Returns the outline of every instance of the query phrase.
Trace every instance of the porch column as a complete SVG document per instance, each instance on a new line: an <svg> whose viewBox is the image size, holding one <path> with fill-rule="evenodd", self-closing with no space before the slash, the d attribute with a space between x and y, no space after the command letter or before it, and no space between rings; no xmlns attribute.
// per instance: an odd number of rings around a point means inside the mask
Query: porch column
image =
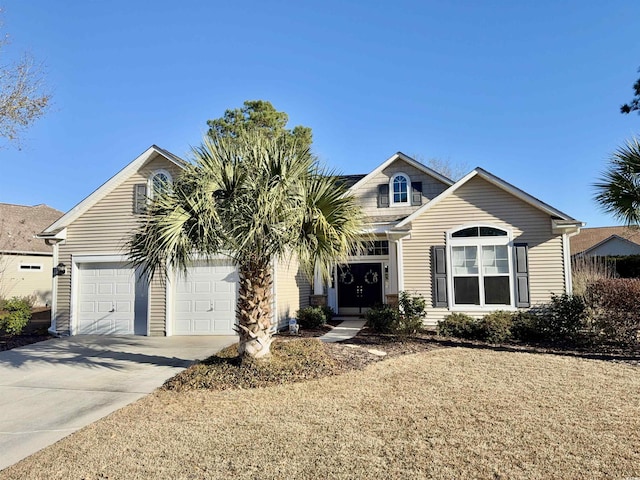
<svg viewBox="0 0 640 480"><path fill-rule="evenodd" d="M313 295L324 295L324 287L322 278L321 271L319 264L315 264L314 274Z"/></svg>
<svg viewBox="0 0 640 480"><path fill-rule="evenodd" d="M388 294L398 294L398 270L397 247L397 241L391 240L389 242L389 283L387 291Z"/></svg>
<svg viewBox="0 0 640 480"><path fill-rule="evenodd" d="M324 292L324 286L321 271L320 265L316 263L314 271L313 294L310 299L311 306L323 306L327 304L327 296Z"/></svg>
<svg viewBox="0 0 640 480"><path fill-rule="evenodd" d="M404 282L403 259L403 248L402 239L398 239L396 244L397 256L397 287L399 292L404 290Z"/></svg>

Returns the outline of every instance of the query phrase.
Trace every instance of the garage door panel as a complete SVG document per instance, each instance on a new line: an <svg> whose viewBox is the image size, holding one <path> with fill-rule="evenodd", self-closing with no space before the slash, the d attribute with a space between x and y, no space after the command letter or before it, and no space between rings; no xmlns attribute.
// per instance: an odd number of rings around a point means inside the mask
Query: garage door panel
<svg viewBox="0 0 640 480"><path fill-rule="evenodd" d="M96 311L100 313L111 313L112 307L113 309L113 304L110 302L97 302L94 304L98 307Z"/></svg>
<svg viewBox="0 0 640 480"><path fill-rule="evenodd" d="M117 283L115 286L117 295L129 295L133 293L133 285L130 283Z"/></svg>
<svg viewBox="0 0 640 480"><path fill-rule="evenodd" d="M92 313L95 312L96 308L95 307L95 303L91 302L81 302L79 306L80 312Z"/></svg>
<svg viewBox="0 0 640 480"><path fill-rule="evenodd" d="M192 304L190 301L176 301L175 304L175 312L178 313L190 313Z"/></svg>
<svg viewBox="0 0 640 480"><path fill-rule="evenodd" d="M211 293L211 289L212 287L211 282L207 281L205 282L201 281L199 282L195 282L193 292L197 294L206 294Z"/></svg>
<svg viewBox="0 0 640 480"><path fill-rule="evenodd" d="M235 323L235 313L234 308L237 296L237 268L227 260L222 260L212 264L201 264L193 266L189 269L187 276L179 276L176 280L174 307L173 333L177 335L234 335L233 327Z"/></svg>
<svg viewBox="0 0 640 480"><path fill-rule="evenodd" d="M223 301L219 300L214 302L214 311L219 312L225 312L227 313L232 311L232 305L230 301Z"/></svg>
<svg viewBox="0 0 640 480"><path fill-rule="evenodd" d="M91 295L96 293L96 285L94 284L81 284L80 289L80 294L87 294Z"/></svg>
<svg viewBox="0 0 640 480"><path fill-rule="evenodd" d="M210 311L210 307L211 305L209 301L199 301L197 300L193 302L193 312L198 313L205 313Z"/></svg>

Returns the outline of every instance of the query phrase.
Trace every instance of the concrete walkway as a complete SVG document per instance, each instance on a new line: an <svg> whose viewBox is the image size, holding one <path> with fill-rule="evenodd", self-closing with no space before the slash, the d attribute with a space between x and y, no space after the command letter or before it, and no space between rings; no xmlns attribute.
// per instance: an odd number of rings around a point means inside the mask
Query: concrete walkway
<svg viewBox="0 0 640 480"><path fill-rule="evenodd" d="M83 427L142 397L162 385L164 381L188 366L196 359L203 359L238 340L236 336L177 337L107 336L77 336L75 337L53 339L0 353L0 470L7 467Z"/></svg>
<svg viewBox="0 0 640 480"><path fill-rule="evenodd" d="M331 343L339 342L345 340L355 337L360 330L364 327L366 320L364 319L360 319L334 318L334 320L344 320L340 324L324 335L320 336L319 339L324 342Z"/></svg>

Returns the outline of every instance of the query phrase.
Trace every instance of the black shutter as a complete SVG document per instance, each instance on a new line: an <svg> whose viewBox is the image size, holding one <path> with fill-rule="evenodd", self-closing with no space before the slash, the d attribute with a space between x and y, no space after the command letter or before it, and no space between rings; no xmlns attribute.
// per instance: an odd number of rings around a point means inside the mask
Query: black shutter
<svg viewBox="0 0 640 480"><path fill-rule="evenodd" d="M423 204L422 203L422 182L411 182L412 195L411 198L411 205L415 206Z"/></svg>
<svg viewBox="0 0 640 480"><path fill-rule="evenodd" d="M434 307L448 307L447 294L447 283L446 260L446 246L432 246L432 257L431 261L433 277L433 301Z"/></svg>
<svg viewBox="0 0 640 480"><path fill-rule="evenodd" d="M378 198L377 205L378 203L378 208L382 208L389 207L389 184L379 184L378 187Z"/></svg>
<svg viewBox="0 0 640 480"><path fill-rule="evenodd" d="M133 213L138 214L144 213L146 211L147 197L147 185L143 183L144 184L135 184L134 187Z"/></svg>
<svg viewBox="0 0 640 480"><path fill-rule="evenodd" d="M520 243L521 244L514 244L515 275L516 289L516 307L521 308L530 308L529 280L528 261L528 245Z"/></svg>

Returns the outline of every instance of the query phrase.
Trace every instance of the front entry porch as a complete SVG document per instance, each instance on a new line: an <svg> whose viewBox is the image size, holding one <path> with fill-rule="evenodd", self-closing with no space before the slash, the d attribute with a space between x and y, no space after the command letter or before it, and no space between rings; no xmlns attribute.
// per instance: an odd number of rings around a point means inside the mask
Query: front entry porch
<svg viewBox="0 0 640 480"><path fill-rule="evenodd" d="M352 263L345 265L339 266L336 273L337 295L337 311L339 315L359 315L365 313L369 308L383 303L384 278L383 273L383 264L380 262L370 263Z"/></svg>

